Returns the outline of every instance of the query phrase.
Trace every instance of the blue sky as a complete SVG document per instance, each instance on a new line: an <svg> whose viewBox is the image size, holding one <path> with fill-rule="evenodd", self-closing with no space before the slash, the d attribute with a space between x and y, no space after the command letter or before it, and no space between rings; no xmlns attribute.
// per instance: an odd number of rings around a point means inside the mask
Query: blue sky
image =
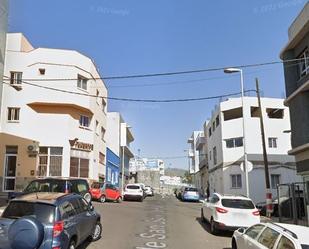
<svg viewBox="0 0 309 249"><path fill-rule="evenodd" d="M289 26L305 4L306 0L218 0L214 1L196 0L113 0L55 0L51 1L33 0L22 1L18 0L10 0L9 32L23 32L35 47L45 47L75 49L91 57L98 67L102 76L155 73L163 72L189 70L273 61L279 60L279 54L287 41L287 31ZM218 100L197 102L165 104L131 103L109 101L109 111L119 111L132 127L135 138L133 149L136 154L139 148L142 156L159 157L185 156L186 142L192 131L201 129L206 119L210 117L212 109ZM109 80L105 82L109 89L109 95L115 97L164 99L165 98L185 98L210 96L230 93L239 91L239 79L237 75L224 75L221 71L180 76L118 80ZM282 65L245 69L245 89L255 89L254 77L259 77L263 95L270 97L283 97L285 92ZM166 160L166 166L184 168L188 166L186 158ZM140 84L149 86L135 86Z"/></svg>

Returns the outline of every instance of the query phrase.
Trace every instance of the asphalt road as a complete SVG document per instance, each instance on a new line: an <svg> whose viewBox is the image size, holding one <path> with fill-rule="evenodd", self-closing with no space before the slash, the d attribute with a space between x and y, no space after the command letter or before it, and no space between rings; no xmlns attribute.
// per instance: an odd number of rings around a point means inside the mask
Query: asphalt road
<svg viewBox="0 0 309 249"><path fill-rule="evenodd" d="M86 244L82 245L79 249L108 249L147 249L158 248L181 249L230 249L231 233L223 233L217 236L209 234L209 226L201 222L200 215L201 203L193 203L181 202L172 196L163 198L158 195L154 197L147 197L142 203L138 202L106 203L94 203L95 208L102 214L103 220L103 234L102 239L94 243Z"/></svg>

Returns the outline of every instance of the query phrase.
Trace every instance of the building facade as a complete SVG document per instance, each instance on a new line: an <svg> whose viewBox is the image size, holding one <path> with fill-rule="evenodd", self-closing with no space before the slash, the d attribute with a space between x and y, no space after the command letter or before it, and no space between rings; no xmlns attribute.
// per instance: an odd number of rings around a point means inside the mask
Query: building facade
<svg viewBox="0 0 309 249"><path fill-rule="evenodd" d="M215 109L210 120L205 128L205 135L207 139L210 193L217 192L228 194L237 194L246 195L245 174L240 166L244 158L244 145L242 119L245 118L246 144L248 160L253 166L249 173L249 189L250 196L256 203L264 201L266 192L264 168L260 122L258 111L258 102L256 97L244 97L244 117L242 113L242 107L241 98L232 98L220 103ZM290 134L285 131L290 131L289 109L283 105L283 99L262 98L262 113L264 120L265 132L271 184L271 190L274 197L277 195L277 184L282 183L287 183L299 181L300 177L296 175L295 159L287 153L291 149L290 140Z"/></svg>
<svg viewBox="0 0 309 249"><path fill-rule="evenodd" d="M284 62L284 68L286 91L286 97L285 104L290 108L291 124L291 134L292 148L289 152L290 155L294 155L296 159L297 172L302 176L307 183L307 185L309 190L309 112L307 111L309 108L309 3L307 3L301 12L291 25L288 32L289 39L287 44L281 53L280 57L284 60L293 60Z"/></svg>
<svg viewBox="0 0 309 249"><path fill-rule="evenodd" d="M196 188L201 189L201 178L199 164L199 151L197 148L204 136L204 131L194 131L190 137L189 138L187 142L189 146L188 153L189 173L191 174L193 183L194 184Z"/></svg>
<svg viewBox="0 0 309 249"><path fill-rule="evenodd" d="M2 97L0 147L0 176L2 180L0 191L8 191L22 189L32 178L49 176L56 177L79 177L94 181L105 178L106 168L105 164L106 150L105 136L106 126L106 105L107 89L98 72L92 60L76 51L69 50L42 48L34 48L24 35L20 33L7 34L7 43L4 74L4 83ZM75 94L67 93L67 91L77 93Z"/></svg>
<svg viewBox="0 0 309 249"><path fill-rule="evenodd" d="M106 182L114 184L121 187L122 173L124 173L124 183L128 183L130 176L129 167L129 163L130 159L134 157L134 155L131 149L131 143L135 140L131 131L131 127L125 122L120 113L116 112L107 112L107 125L106 140L108 148L107 157ZM121 171L124 169L124 172Z"/></svg>

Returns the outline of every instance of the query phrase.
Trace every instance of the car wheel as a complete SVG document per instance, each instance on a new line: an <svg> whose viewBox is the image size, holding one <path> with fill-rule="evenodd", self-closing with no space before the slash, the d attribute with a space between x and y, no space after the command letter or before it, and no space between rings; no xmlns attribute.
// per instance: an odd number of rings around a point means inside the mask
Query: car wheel
<svg viewBox="0 0 309 249"><path fill-rule="evenodd" d="M76 247L76 242L73 240L71 240L69 244L68 249L75 249Z"/></svg>
<svg viewBox="0 0 309 249"><path fill-rule="evenodd" d="M211 234L215 235L216 233L217 235L217 230L215 226L215 223L212 217L210 223L210 228Z"/></svg>
<svg viewBox="0 0 309 249"><path fill-rule="evenodd" d="M122 202L122 198L123 197L119 196L116 201L119 203L121 203Z"/></svg>
<svg viewBox="0 0 309 249"><path fill-rule="evenodd" d="M83 196L85 200L89 203L90 203L92 198L90 194L91 193L87 193Z"/></svg>
<svg viewBox="0 0 309 249"><path fill-rule="evenodd" d="M102 195L99 200L101 203L107 202L106 201L106 197L103 195Z"/></svg>
<svg viewBox="0 0 309 249"><path fill-rule="evenodd" d="M94 229L92 234L90 238L91 238L91 242L92 240L93 242L99 240L101 238L102 230L102 223L101 225L100 221L97 221Z"/></svg>
<svg viewBox="0 0 309 249"><path fill-rule="evenodd" d="M232 249L237 249L237 245L235 239L233 237L232 242Z"/></svg>

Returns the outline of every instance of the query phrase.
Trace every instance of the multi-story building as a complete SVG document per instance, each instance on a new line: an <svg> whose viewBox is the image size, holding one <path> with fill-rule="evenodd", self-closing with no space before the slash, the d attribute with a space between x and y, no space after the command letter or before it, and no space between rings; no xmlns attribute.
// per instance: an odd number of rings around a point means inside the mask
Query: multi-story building
<svg viewBox="0 0 309 249"><path fill-rule="evenodd" d="M207 144L207 137L204 135L208 133L206 129L208 122L205 122L203 126L204 132L199 134L199 135L196 141L196 149L198 150L199 158L199 165L200 187L200 191L202 195L206 195L208 190L208 164L208 159L207 155L208 151Z"/></svg>
<svg viewBox="0 0 309 249"><path fill-rule="evenodd" d="M191 174L194 185L199 189L201 188L201 179L199 169L199 152L197 148L198 142L197 144L198 139L204 136L204 132L202 131L194 131L191 136L187 141L187 142L189 145L188 153L189 163L189 173Z"/></svg>
<svg viewBox="0 0 309 249"><path fill-rule="evenodd" d="M0 2L0 109L1 111L2 100L2 92L3 86L2 82L3 78L4 62L5 55L6 35L8 19L8 1L6 0L4 0ZM0 121L1 119L1 112L0 113ZM1 130L1 125L0 127L0 132ZM1 181L0 183L1 185Z"/></svg>
<svg viewBox="0 0 309 249"><path fill-rule="evenodd" d="M244 150L243 127L242 122L244 118L246 139L245 138L248 161L252 163L253 167L249 173L249 189L250 197L256 202L264 201L266 191L261 132L258 108L258 101L256 97L244 97L244 117L243 116L241 98L232 98L220 103L213 112L210 120L205 128L205 136L207 137L209 176L210 192L219 192L227 194L239 194L246 195L245 173L242 171L240 166L244 159ZM296 174L295 161L294 157L287 154L291 147L290 142L290 134L286 131L290 131L289 109L283 105L283 99L262 98L262 113L264 120L265 132L271 184L271 190L274 197L277 195L277 184L282 183L287 183L300 180Z"/></svg>
<svg viewBox="0 0 309 249"><path fill-rule="evenodd" d="M116 112L107 112L107 130L106 134L107 150L106 180L106 182L114 184L121 187L122 173L123 175L122 168L124 168L124 183L128 183L130 175L129 168L129 163L130 159L134 157L134 155L131 149L130 144L135 140L131 131L131 127L125 122L120 113Z"/></svg>
<svg viewBox="0 0 309 249"><path fill-rule="evenodd" d="M34 48L22 33L7 34L7 43L4 74L4 82L2 98L0 146L0 175L3 184L0 184L0 190L7 191L23 188L28 181L36 177L54 176L69 177L80 177L95 180L104 179L106 169L105 165L106 149L105 139L106 123L106 104L107 90L92 60L76 51L70 50L43 48Z"/></svg>
<svg viewBox="0 0 309 249"><path fill-rule="evenodd" d="M309 3L307 3L301 12L290 26L288 33L289 39L287 44L280 55L281 59L285 60L284 65L286 92L287 99L286 97L285 104L290 108L292 142L292 148L289 152L290 155L294 155L296 159L296 163L297 173L304 177L309 190L309 107Z"/></svg>

